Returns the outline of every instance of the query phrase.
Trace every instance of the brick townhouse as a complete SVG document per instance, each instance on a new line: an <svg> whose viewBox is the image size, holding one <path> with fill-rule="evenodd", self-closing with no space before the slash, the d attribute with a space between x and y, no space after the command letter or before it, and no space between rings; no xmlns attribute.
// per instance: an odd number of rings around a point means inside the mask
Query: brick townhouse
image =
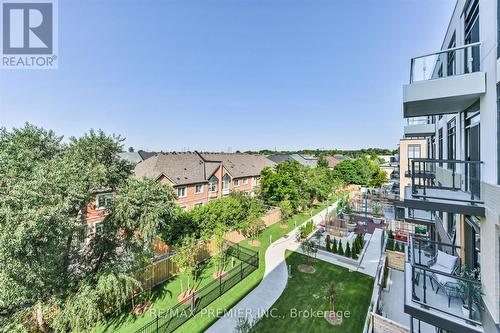
<svg viewBox="0 0 500 333"><path fill-rule="evenodd" d="M183 209L188 209L202 205L211 199L218 198L228 195L232 191L243 191L251 193L259 184L260 171L267 166L272 167L275 163L263 156L239 153L211 153L189 152L174 152L172 153L160 153L137 164L134 171L135 176L140 178L145 177L153 178L174 188L178 205Z"/></svg>

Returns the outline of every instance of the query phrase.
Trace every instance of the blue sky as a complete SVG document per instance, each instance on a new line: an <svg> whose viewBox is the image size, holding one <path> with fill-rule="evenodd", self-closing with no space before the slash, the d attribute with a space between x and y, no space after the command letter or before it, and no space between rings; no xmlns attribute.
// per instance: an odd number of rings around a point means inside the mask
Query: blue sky
<svg viewBox="0 0 500 333"><path fill-rule="evenodd" d="M402 85L408 81L410 58L439 49L454 6L455 0L195 0L164 1L156 0L59 0L59 66L57 70L0 71L0 127L17 127L28 121L66 136L81 135L90 128L98 128L127 137L125 145L150 150L211 150L224 151L268 149L395 147L402 134Z"/></svg>

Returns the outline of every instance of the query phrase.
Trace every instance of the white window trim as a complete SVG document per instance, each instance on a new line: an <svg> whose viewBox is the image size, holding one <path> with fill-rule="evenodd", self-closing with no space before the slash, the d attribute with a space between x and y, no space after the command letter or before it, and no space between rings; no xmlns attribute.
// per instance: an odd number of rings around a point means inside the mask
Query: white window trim
<svg viewBox="0 0 500 333"><path fill-rule="evenodd" d="M195 187L195 194L198 194L203 193L204 189L204 185L202 184L196 184ZM199 191L196 190L197 186L201 186L201 190Z"/></svg>
<svg viewBox="0 0 500 333"><path fill-rule="evenodd" d="M238 179L233 179L233 183L234 187L239 187L240 185L240 180Z"/></svg>
<svg viewBox="0 0 500 333"><path fill-rule="evenodd" d="M194 207L200 207L204 205L204 202L198 202L194 204Z"/></svg>
<svg viewBox="0 0 500 333"><path fill-rule="evenodd" d="M183 198L187 197L187 187L185 186L180 186L182 187L177 187L177 197L179 198ZM179 191L180 189L184 189L184 195L179 195Z"/></svg>
<svg viewBox="0 0 500 333"><path fill-rule="evenodd" d="M243 180L243 184L248 184L248 177L244 177Z"/></svg>
<svg viewBox="0 0 500 333"><path fill-rule="evenodd" d="M105 196L110 196L112 197L111 200L114 200L114 193L100 193L96 195L95 202L95 210L103 210L107 208L107 206L98 206L99 204L99 197Z"/></svg>
<svg viewBox="0 0 500 333"><path fill-rule="evenodd" d="M188 208L188 206L186 205L181 205L180 208L182 211L186 211Z"/></svg>

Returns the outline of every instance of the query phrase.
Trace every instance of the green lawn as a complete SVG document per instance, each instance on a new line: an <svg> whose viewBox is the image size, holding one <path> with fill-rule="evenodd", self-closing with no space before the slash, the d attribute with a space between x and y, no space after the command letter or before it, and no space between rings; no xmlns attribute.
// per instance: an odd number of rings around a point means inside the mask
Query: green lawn
<svg viewBox="0 0 500 333"><path fill-rule="evenodd" d="M187 333L191 333L202 332L210 326L217 318L213 315L207 315L207 313L228 310L258 285L262 278L265 270L264 262L265 252L270 244L269 241L271 235L273 242L289 232L293 229L295 224L298 226L325 208L327 204L318 204L312 209L306 212L296 215L287 221L287 228L282 228L279 222L265 229L259 237L261 243L261 247L254 247L248 244L248 240L244 240L239 244L259 252L259 268L207 307L207 311L200 312L176 330L176 332ZM141 327L154 318L154 312L148 312L142 315L136 316L129 312L125 312L120 315L111 319L104 325L95 330L96 333L105 333L116 332L118 333L133 332ZM152 308L165 311L177 303L176 298L180 289L180 282L181 278L176 277L154 289L153 296L154 303ZM214 270L209 261L204 274L205 278L202 279L201 286L211 281L210 277Z"/></svg>
<svg viewBox="0 0 500 333"><path fill-rule="evenodd" d="M276 302L266 316L255 325L251 332L270 332L277 333L284 332L289 333L298 332L302 333L311 332L362 332L371 298L374 281L372 277L356 272L351 272L347 269L318 260L313 263L316 272L312 274L298 272L297 266L306 262L306 256L287 250L286 257L287 264L292 265L292 275L284 292ZM337 326L332 326L322 317L316 317L296 316L301 311L329 311L326 295L327 288L332 281L336 283L337 295L335 306L335 311L349 311L349 318L344 318L342 324Z"/></svg>

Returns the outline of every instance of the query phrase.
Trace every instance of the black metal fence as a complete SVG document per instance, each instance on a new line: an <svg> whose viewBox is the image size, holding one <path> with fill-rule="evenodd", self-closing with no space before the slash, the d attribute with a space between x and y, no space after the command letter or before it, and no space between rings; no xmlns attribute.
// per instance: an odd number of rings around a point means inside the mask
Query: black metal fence
<svg viewBox="0 0 500 333"><path fill-rule="evenodd" d="M191 296L165 311L160 311L155 318L134 333L169 333L174 331L179 327L245 278L257 269L259 264L259 255L256 251L243 247L238 244L231 243L226 253L229 256L240 259L240 264L233 268L224 276L211 282L198 290Z"/></svg>

